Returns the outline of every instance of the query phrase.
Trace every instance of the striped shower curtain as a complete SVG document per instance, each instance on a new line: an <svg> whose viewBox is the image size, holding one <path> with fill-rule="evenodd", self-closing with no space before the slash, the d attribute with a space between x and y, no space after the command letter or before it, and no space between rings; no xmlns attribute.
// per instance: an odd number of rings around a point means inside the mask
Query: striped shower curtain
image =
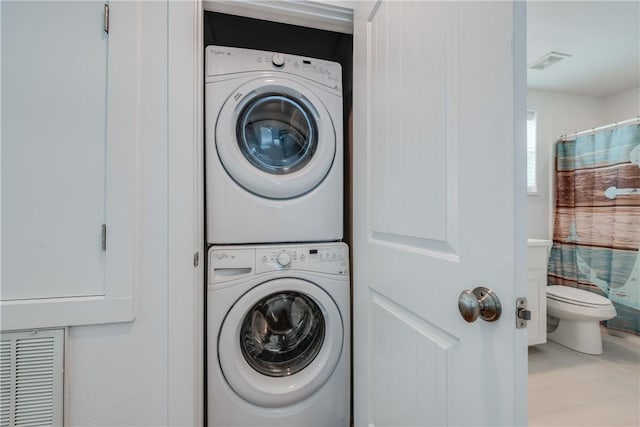
<svg viewBox="0 0 640 427"><path fill-rule="evenodd" d="M570 286L588 290L607 297L613 302L618 313L617 317L606 322L606 326L640 335L640 125L632 125L616 129L579 137L574 141L559 141L556 150L556 202L553 243L549 263L549 284Z"/></svg>

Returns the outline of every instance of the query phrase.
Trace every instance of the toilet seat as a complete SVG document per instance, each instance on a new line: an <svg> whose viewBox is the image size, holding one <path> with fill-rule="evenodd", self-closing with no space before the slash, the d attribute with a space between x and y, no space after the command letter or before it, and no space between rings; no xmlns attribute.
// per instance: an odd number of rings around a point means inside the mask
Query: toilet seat
<svg viewBox="0 0 640 427"><path fill-rule="evenodd" d="M595 308L612 306L612 304L610 300L604 297L588 291L563 285L553 285L547 287L547 298L560 302L586 307L591 307Z"/></svg>

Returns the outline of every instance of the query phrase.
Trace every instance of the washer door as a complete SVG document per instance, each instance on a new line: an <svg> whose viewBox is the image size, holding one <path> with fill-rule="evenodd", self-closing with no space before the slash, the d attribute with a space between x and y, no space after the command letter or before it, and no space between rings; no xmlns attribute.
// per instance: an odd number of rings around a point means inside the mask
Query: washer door
<svg viewBox="0 0 640 427"><path fill-rule="evenodd" d="M281 78L266 77L248 82L239 88L227 99L220 112L216 126L216 147L221 163L234 181L251 193L270 199L287 199L297 197L312 190L324 180L332 165L336 148L336 136L330 116L323 103L312 91L292 80Z"/></svg>
<svg viewBox="0 0 640 427"><path fill-rule="evenodd" d="M323 290L313 283L299 279L287 278L268 281L253 288L242 296L232 307L223 322L218 338L218 352L220 365L226 381L237 394L250 403L265 407L284 407L305 399L317 391L327 380L334 371L341 353L344 333L341 315L333 299Z"/></svg>

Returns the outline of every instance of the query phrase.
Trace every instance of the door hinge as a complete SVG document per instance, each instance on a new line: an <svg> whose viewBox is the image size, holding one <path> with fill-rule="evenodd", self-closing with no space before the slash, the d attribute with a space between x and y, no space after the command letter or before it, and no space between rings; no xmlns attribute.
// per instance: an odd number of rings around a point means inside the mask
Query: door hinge
<svg viewBox="0 0 640 427"><path fill-rule="evenodd" d="M109 32L109 23L110 25L109 18L109 4L105 4L104 6L103 19L103 28L104 32L108 34Z"/></svg>
<svg viewBox="0 0 640 427"><path fill-rule="evenodd" d="M527 323L531 318L531 311L528 310L528 306L527 299L523 297L516 298L516 328L518 329L527 328Z"/></svg>
<svg viewBox="0 0 640 427"><path fill-rule="evenodd" d="M102 224L101 229L101 249L104 251L106 251L106 245L107 231L106 224Z"/></svg>
<svg viewBox="0 0 640 427"><path fill-rule="evenodd" d="M199 266L199 260L200 256L199 251L194 254L193 264L195 268Z"/></svg>

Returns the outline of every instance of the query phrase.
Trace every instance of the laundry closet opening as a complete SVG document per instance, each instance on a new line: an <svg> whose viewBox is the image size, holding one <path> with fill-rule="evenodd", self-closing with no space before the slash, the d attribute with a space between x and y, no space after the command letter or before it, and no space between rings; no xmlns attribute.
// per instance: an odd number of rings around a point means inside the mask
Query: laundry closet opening
<svg viewBox="0 0 640 427"><path fill-rule="evenodd" d="M254 51L265 51L260 55L268 54L268 61L271 65L273 55L273 66L277 67L274 54L281 54L288 60L287 55L305 57L304 64L300 61L300 68L307 66L315 72L326 73L326 79L340 74L335 65L323 65L323 61L339 63L341 67L341 80L342 100L337 99L333 101L315 97L313 91L308 91L303 87L299 88L300 92L291 96L287 96L287 89L280 93L286 77L286 67L293 66L295 59L285 65L284 77L273 77L273 82L267 83L271 76L262 80L259 87L251 82L245 82L230 99L246 99L233 106L221 105L223 97L209 96L222 85L217 83L214 89L205 88L205 121L216 125L205 124L205 141L208 141L207 132L215 132L216 140L234 141L233 150L225 151L229 145L217 143L214 147L209 143L204 143L205 159L216 156L216 163L205 161L205 175L210 172L205 183L205 197L212 196L204 202L208 209L205 216L205 227L209 249L213 256L220 257L208 259L209 264L205 270L205 283L227 280L218 278L217 273L223 274L230 269L219 268L217 264L228 254L214 252L221 247L236 254L238 261L246 249L257 242L267 242L297 246L319 242L319 249L311 249L308 254L309 261L320 250L323 254L317 254L317 258L330 257L333 262L348 255L348 266L352 266L352 253L336 240L352 245L352 128L351 124L353 81L353 36L349 34L268 21L210 11L205 11L203 24L204 58L204 75L208 76L212 69L207 69L207 58L217 54L224 59L228 54L232 58L244 57L241 51L226 48L250 49ZM324 212L325 207L338 203L328 202L329 198L325 198L300 214L290 215L291 207L287 215L280 217L281 213L277 215L280 231L268 234L261 228L277 228L268 222L274 219L273 211L269 211L269 220L266 215L261 216L261 212L265 212L283 200L287 201L299 196L305 197L309 194L318 193L318 189L338 181L333 172L328 172L324 178L320 177L321 184L303 184L299 179L286 181L286 174L306 167L305 161L318 163L315 159L324 157L318 152L325 149L321 141L316 143L315 138L322 138L323 126L332 123L336 124L338 113L330 119L321 112L317 112L320 124L316 125L312 116L313 106L322 106L333 112L342 101L342 124L333 128L337 134L342 133L342 145L336 144L329 161L328 168L332 168L343 162L341 183L332 188L342 188L342 213L336 212L335 216L326 219L326 215L310 215L319 207L318 213ZM211 389L210 385L224 382L219 372L222 372L226 381L234 391L246 401L261 407L277 407L274 396L254 393L257 384L240 384L242 376L225 374L236 366L224 365L226 351L233 346L230 341L239 342L235 336L229 332L230 342L224 341L224 346L218 344L226 337L224 327L226 320L217 319L215 313L225 310L221 301L225 296L210 290L204 298L208 307L204 307L209 319L204 326L208 343L204 346L214 353L205 354L205 360L209 361L205 368L205 376L210 384L205 387L205 416L208 420L207 424L223 425L226 418L212 415L234 410L224 407L224 400L219 400L212 406L210 399L216 399L216 392L220 398L220 389ZM347 269L335 273L344 274L344 294L329 292L329 299L324 301L316 286L298 289L307 293L312 297L308 300L319 304L317 312L326 314L327 325L313 323L309 327L327 328L321 331L325 338L325 343L319 341L316 347L310 344L308 362L316 364L325 357L321 353L312 351L317 347L326 349L327 354L337 357L342 353L346 354L337 365L336 372L340 373L340 366L351 365L349 343L351 334L350 303L352 296ZM229 202L229 192L217 188L223 177L241 189L234 194L246 192L263 199L257 210L253 210L251 205L244 205L244 210L254 212L250 215L241 216L244 212L230 212L242 205ZM322 238L304 236L301 240L291 236L299 236L290 230L300 224L301 215L303 221L318 222L318 229L327 230L320 225L321 220L335 225L335 230L330 228L327 234L320 233ZM274 304L281 304L285 299L298 301L299 305L304 303L300 298L289 298L281 292L267 296L267 300L272 299ZM246 179L239 167L233 165L248 163L253 168L260 171L260 174L251 173L251 177ZM269 186L270 180L276 181L281 178L296 188L287 193L281 191L284 185ZM273 362L265 363L257 361L258 367L251 365L253 369L264 374L263 369L273 370ZM258 57L246 66L252 70L262 70L262 59ZM252 222L251 227L237 227L232 237L226 224L246 224ZM301 382L316 370L312 365L309 369L301 368ZM312 381L330 384L333 380L325 380L321 375L312 374L317 377ZM288 118L289 124L269 116L276 113ZM233 74L234 72L221 65L216 70L222 74ZM336 338L347 325L342 346L337 345L342 339ZM277 86L277 91L270 91L262 88L271 85ZM256 260L267 260L270 255L265 252L266 256L260 255ZM252 289L264 288L272 285L266 282ZM217 119L208 114L207 108L217 113ZM348 402L349 406L345 411L348 418L348 413L353 406L352 402ZM341 320L338 327L336 321L342 317L342 313L347 314L346 318ZM212 344L216 339L216 331L219 326L221 332L217 335L218 343ZM234 275L238 275L240 271L236 268L230 270ZM247 126L252 123L263 123L263 126ZM309 303L309 312L314 312L314 305ZM249 277L256 272L247 272L243 277ZM334 312L326 311L337 303ZM229 152L233 152L233 157L224 159ZM289 233L287 238L281 238L282 232ZM210 100L217 99L215 103L207 102L207 93ZM347 349L342 352L331 350L337 348ZM339 89L341 83L336 81L336 87L331 89ZM217 358L220 366L211 364ZM278 377L272 371L267 377ZM252 393L242 393L246 389L252 389ZM304 261L304 255L299 253L300 261ZM219 199L225 206L216 205ZM241 303L237 302L232 306L238 308ZM314 161L307 159L313 156L316 149ZM252 179L262 174L263 179ZM252 349L242 354L247 358L247 352L251 353ZM238 355L228 358L232 362ZM334 191L337 196L334 201L340 200L339 195ZM278 155L272 155L272 151L278 151ZM330 289L326 285L322 285L324 290ZM215 154L206 150L217 150ZM308 140L310 147L305 149ZM226 81L224 76L219 82ZM219 125L228 122L228 126ZM329 372L332 378L337 376ZM349 378L349 374L341 376ZM257 252L261 251L258 244ZM335 345L330 345L333 339ZM292 253L295 259L296 253Z"/></svg>
<svg viewBox="0 0 640 427"><path fill-rule="evenodd" d="M353 36L348 34L274 22L215 12L204 11L204 47L215 45L260 50L297 55L337 62L342 66L343 108L344 189L343 193L344 213L344 228L342 240L351 246L352 236L352 131L351 123L353 76Z"/></svg>

